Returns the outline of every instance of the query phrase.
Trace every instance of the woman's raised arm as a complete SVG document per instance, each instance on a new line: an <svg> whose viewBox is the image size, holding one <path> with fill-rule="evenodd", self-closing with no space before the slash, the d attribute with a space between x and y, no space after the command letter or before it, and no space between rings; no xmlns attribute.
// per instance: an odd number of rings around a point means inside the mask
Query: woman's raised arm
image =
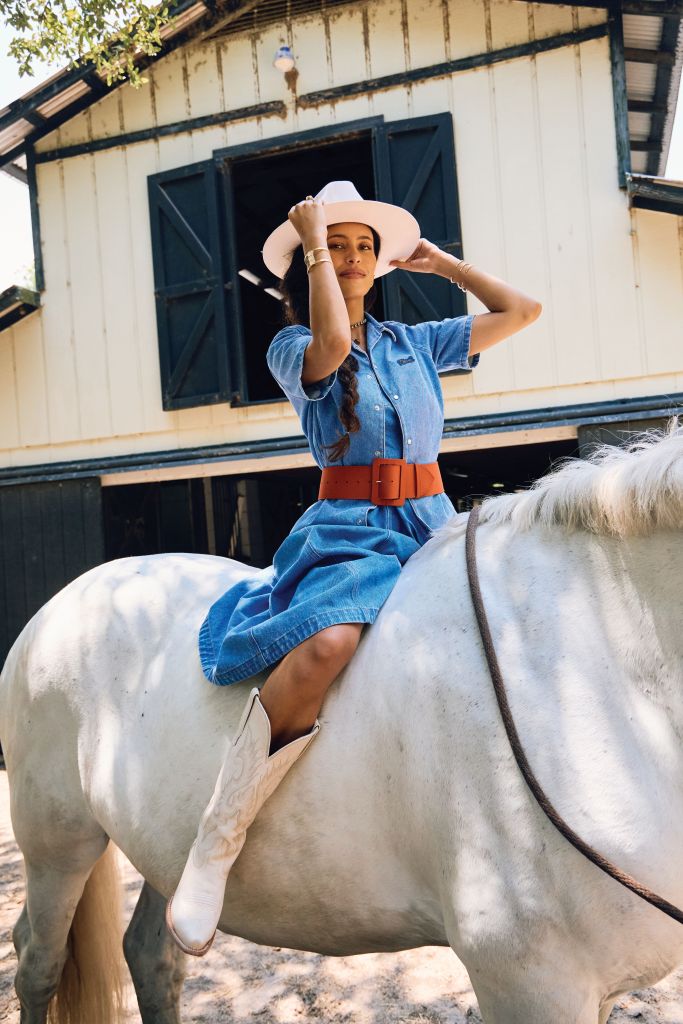
<svg viewBox="0 0 683 1024"><path fill-rule="evenodd" d="M325 378L339 367L349 353L351 346L351 335L347 308L332 262L323 262L312 267L309 274L309 307L312 338L305 352L302 376L302 384L314 383ZM316 247L327 247L327 227L322 202L312 199L302 201L291 208L287 216L301 237L304 253Z"/></svg>
<svg viewBox="0 0 683 1024"><path fill-rule="evenodd" d="M471 330L470 355L478 353L505 339L537 319L543 309L541 303L499 278L470 265L466 273L462 273L462 262L426 239L421 239L418 248L407 261L391 260L392 266L414 272L431 273L465 283L469 291L488 307L489 312L476 314Z"/></svg>

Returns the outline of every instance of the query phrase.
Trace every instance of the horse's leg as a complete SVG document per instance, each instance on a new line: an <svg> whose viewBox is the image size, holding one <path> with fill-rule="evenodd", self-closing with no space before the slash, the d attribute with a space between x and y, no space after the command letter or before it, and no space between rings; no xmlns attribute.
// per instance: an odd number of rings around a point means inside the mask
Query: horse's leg
<svg viewBox="0 0 683 1024"><path fill-rule="evenodd" d="M607 1024L608 1019L617 1000L611 998L603 1003L600 1008L599 1019L599 1024Z"/></svg>
<svg viewBox="0 0 683 1024"><path fill-rule="evenodd" d="M534 981L526 978L524 989L520 988L519 981L508 985L502 983L493 991L480 984L473 984L484 1024L598 1024L599 1011L597 999L589 997L579 988L581 982L578 978L576 987L568 985L557 986L556 980L549 974L544 980L544 989L536 989L539 979Z"/></svg>
<svg viewBox="0 0 683 1024"><path fill-rule="evenodd" d="M180 1024L179 999L186 971L187 958L174 943L165 924L165 901L146 881L142 888L132 919L124 937L124 952L136 991L142 1024Z"/></svg>
<svg viewBox="0 0 683 1024"><path fill-rule="evenodd" d="M579 964L572 967L571 957L562 958L563 950L555 950L556 956L547 956L531 947L522 952L518 950L512 957L502 954L482 961L478 956L474 962L465 962L485 1024L599 1024L600 1000L591 982L584 975Z"/></svg>
<svg viewBox="0 0 683 1024"><path fill-rule="evenodd" d="M106 837L102 836L96 841L83 845L74 853L68 870L48 864L43 858L32 860L25 853L26 875L26 902L12 934L18 958L15 986L21 1009L21 1024L44 1024L47 1018L48 1004L57 991L68 954L68 937L72 922L91 870L106 846Z"/></svg>

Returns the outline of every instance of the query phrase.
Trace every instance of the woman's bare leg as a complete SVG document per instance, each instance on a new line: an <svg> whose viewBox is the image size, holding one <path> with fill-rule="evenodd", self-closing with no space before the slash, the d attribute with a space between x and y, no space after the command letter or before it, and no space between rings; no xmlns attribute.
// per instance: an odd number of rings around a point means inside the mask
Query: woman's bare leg
<svg viewBox="0 0 683 1024"><path fill-rule="evenodd" d="M176 890L166 908L166 919L172 937L184 952L202 957L211 945L223 904L226 883L231 867L241 850L248 829L260 807L318 733L311 730L328 688L356 650L363 623L342 623L321 630L289 652L273 670L257 697L250 695L243 727L228 749L211 798L200 821L198 831ZM288 744L292 744L281 756L269 757ZM267 754L264 748L270 733L270 749Z"/></svg>
<svg viewBox="0 0 683 1024"><path fill-rule="evenodd" d="M323 629L303 641L289 652L270 674L259 695L271 723L271 753L310 730L322 705L325 695L331 684L351 658L358 645L364 623L341 623Z"/></svg>

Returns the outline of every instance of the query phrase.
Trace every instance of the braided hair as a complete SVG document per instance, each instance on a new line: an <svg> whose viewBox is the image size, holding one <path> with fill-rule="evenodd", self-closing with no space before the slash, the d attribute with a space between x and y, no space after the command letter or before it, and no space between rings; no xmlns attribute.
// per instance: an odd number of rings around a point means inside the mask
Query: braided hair
<svg viewBox="0 0 683 1024"><path fill-rule="evenodd" d="M284 325L302 324L310 328L308 275L305 265L302 245L298 245L293 251L290 264L280 284L280 290L283 296ZM354 354L350 352L338 368L338 378L342 385L342 402L339 414L340 421L346 432L336 442L324 446L328 450L330 461L339 461L350 447L350 433L359 431L361 424L354 410L359 398L356 373L360 367ZM364 298L364 309L366 313L372 309L377 297L376 287L374 283ZM379 254L380 238L374 229L370 228L372 234L375 256Z"/></svg>

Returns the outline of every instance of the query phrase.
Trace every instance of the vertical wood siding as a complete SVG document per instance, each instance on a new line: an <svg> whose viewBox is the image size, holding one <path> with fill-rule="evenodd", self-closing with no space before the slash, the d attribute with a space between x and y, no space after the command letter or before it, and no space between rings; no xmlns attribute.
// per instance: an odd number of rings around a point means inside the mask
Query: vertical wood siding
<svg viewBox="0 0 683 1024"><path fill-rule="evenodd" d="M20 485L0 488L0 537L2 541L2 558L0 562L0 666L4 661L8 650L29 618L51 597L66 584L104 559L100 483L98 479Z"/></svg>
<svg viewBox="0 0 683 1024"><path fill-rule="evenodd" d="M453 115L465 258L543 301L544 313L536 323L486 354L474 375L444 379L447 416L683 390L683 370L677 326L683 321L683 252L679 218L644 210L631 211L617 185L616 152L607 39L297 111L294 93L271 62L279 43L290 42L298 59L297 94L340 85L543 37L605 20L603 11L495 0L379 0L275 25L262 31L189 46L154 64L141 91L126 84L40 142L39 149L79 143L265 101L284 100L288 115L231 123L37 166L46 287L41 310L0 336L0 460L8 465L289 435L300 429L287 403L232 409L225 404L164 413L161 406L147 188L149 174L208 158L216 148L379 114L389 120L449 110ZM468 294L469 312L485 312L485 306Z"/></svg>

